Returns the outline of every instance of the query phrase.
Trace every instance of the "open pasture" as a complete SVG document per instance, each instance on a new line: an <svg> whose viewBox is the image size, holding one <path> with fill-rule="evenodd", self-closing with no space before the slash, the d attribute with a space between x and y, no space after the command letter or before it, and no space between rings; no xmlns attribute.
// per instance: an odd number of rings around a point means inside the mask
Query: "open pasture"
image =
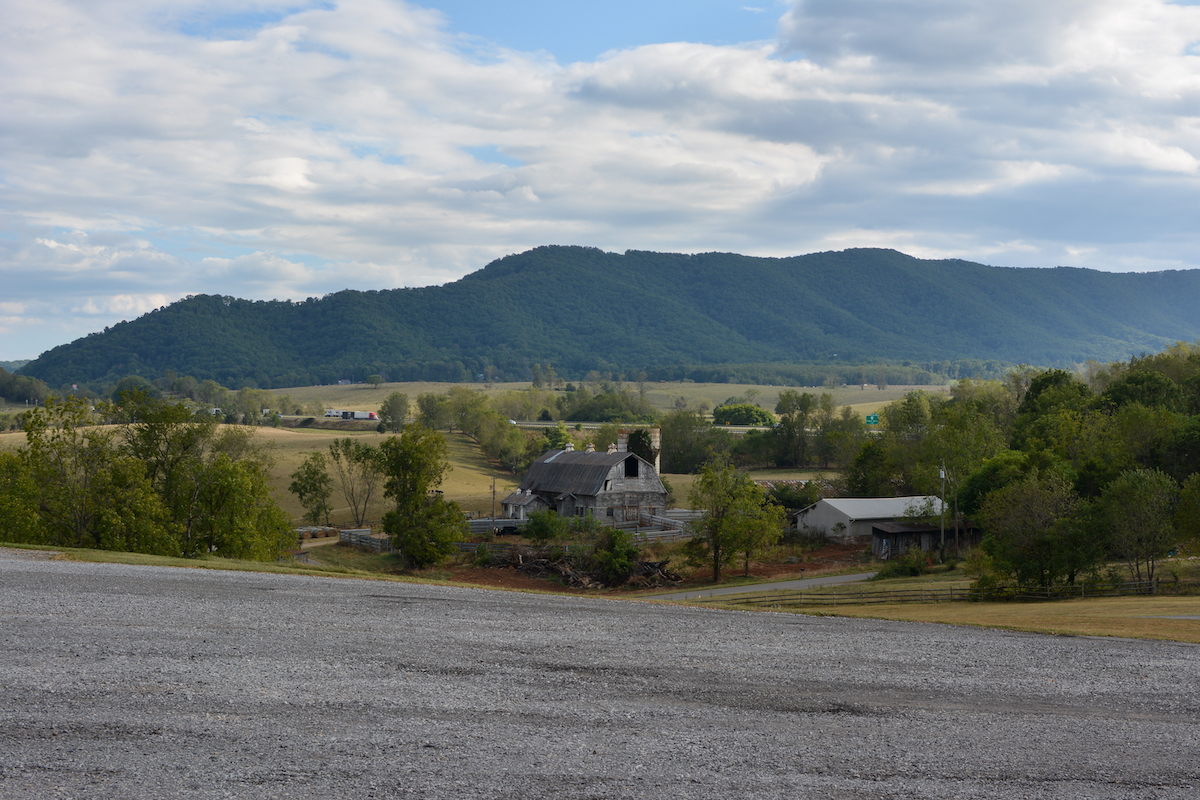
<svg viewBox="0 0 1200 800"><path fill-rule="evenodd" d="M673 410L678 397L686 399L690 408L706 404L710 409L730 398L745 397L748 392L758 392L753 401L773 412L781 392L792 389L817 395L830 393L838 405L849 405L861 414L870 413L911 391L947 392L948 386L890 386L882 390L869 383L865 389L858 384L833 388L815 387L791 387L745 384L676 382L645 382L646 399L659 413ZM456 385L463 385L491 396L510 391L528 389L529 383L461 384L430 382L386 383L376 387L364 384L297 387L272 390L278 396L287 395L299 403L323 402L326 407L366 411L377 410L387 396L393 392L405 393L414 406L418 395L425 393L443 394ZM625 382L626 387L638 392L640 386L635 382Z"/></svg>

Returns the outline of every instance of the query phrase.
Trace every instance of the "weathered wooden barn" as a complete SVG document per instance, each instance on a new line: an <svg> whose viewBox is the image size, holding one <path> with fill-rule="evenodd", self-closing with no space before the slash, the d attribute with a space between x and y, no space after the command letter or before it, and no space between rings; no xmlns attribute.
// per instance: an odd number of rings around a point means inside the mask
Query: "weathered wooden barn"
<svg viewBox="0 0 1200 800"><path fill-rule="evenodd" d="M503 513L508 518L523 519L536 509L547 508L555 511L561 516L585 516L590 513L602 522L637 521L641 513L660 514L665 510L667 493L654 466L635 454L611 449L607 452L576 451L569 444L567 450L550 450L534 461L518 489L503 500Z"/></svg>

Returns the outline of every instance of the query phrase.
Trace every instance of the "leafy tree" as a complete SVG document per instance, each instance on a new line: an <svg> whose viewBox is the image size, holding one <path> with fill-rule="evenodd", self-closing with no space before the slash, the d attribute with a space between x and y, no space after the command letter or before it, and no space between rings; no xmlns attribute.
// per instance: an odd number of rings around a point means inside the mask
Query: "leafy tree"
<svg viewBox="0 0 1200 800"><path fill-rule="evenodd" d="M747 403L718 406L713 412L713 418L714 424L723 425L743 425L772 426L775 422L774 416L769 412L756 405Z"/></svg>
<svg viewBox="0 0 1200 800"><path fill-rule="evenodd" d="M1106 488L1101 498L1101 505L1110 535L1110 544L1114 553L1126 561L1132 577L1137 580L1153 580L1157 561L1176 543L1177 534L1174 525L1175 506L1179 495L1179 488L1169 476L1159 471L1140 468L1124 472Z"/></svg>
<svg viewBox="0 0 1200 800"><path fill-rule="evenodd" d="M663 471L669 473L698 473L704 464L714 459L724 458L729 452L732 445L732 436L726 431L708 424L697 410L680 409L667 414L661 421L661 433L662 449L661 456Z"/></svg>
<svg viewBox="0 0 1200 800"><path fill-rule="evenodd" d="M165 508L146 478L144 464L119 452L115 444L115 430L95 426L86 401L71 396L63 400L50 396L44 408L31 410L24 419L28 445L24 459L33 483L38 489L38 511L48 534L48 543L69 546L127 550L165 554L178 554L178 542L170 526Z"/></svg>
<svg viewBox="0 0 1200 800"><path fill-rule="evenodd" d="M371 374L366 377L365 383L373 388L377 388L385 382L382 376L378 374Z"/></svg>
<svg viewBox="0 0 1200 800"><path fill-rule="evenodd" d="M422 393L417 397L418 414L417 419L418 423L427 428L438 430L449 427L452 420L452 413L449 400L445 395L437 395L433 393Z"/></svg>
<svg viewBox="0 0 1200 800"><path fill-rule="evenodd" d="M296 534L290 520L274 501L263 464L251 459L236 459L227 452L218 452L206 466L204 490L199 498L200 511L193 527L193 541L201 545L202 551L231 558L270 561L276 560L296 544Z"/></svg>
<svg viewBox="0 0 1200 800"><path fill-rule="evenodd" d="M489 412L486 396L480 391L470 389L464 386L454 386L446 393L446 402L449 408L450 420L450 427L466 432L471 432L477 429L482 417Z"/></svg>
<svg viewBox="0 0 1200 800"><path fill-rule="evenodd" d="M1176 509L1175 526L1180 538L1193 546L1200 541L1200 472L1192 475L1186 480L1181 488L1180 494Z"/></svg>
<svg viewBox="0 0 1200 800"><path fill-rule="evenodd" d="M573 440L563 421L560 420L554 428L547 428L543 432L550 449L565 449L566 445Z"/></svg>
<svg viewBox="0 0 1200 800"><path fill-rule="evenodd" d="M17 543L41 544L50 541L52 534L39 513L39 488L25 460L25 453L0 451L0 540Z"/></svg>
<svg viewBox="0 0 1200 800"><path fill-rule="evenodd" d="M775 412L779 417L779 425L776 430L779 441L781 465L801 467L809 463L807 450L809 417L817 407L817 398L811 394L789 389L780 393Z"/></svg>
<svg viewBox="0 0 1200 800"><path fill-rule="evenodd" d="M455 551L455 541L462 537L466 529L465 518L457 504L445 500L437 489L450 467L445 439L437 432L419 425L407 426L402 435L390 437L382 443L380 461L385 479L385 496L393 501L393 509L384 515L384 530L391 536L394 545L408 565L413 568L425 567L438 562Z"/></svg>
<svg viewBox="0 0 1200 800"><path fill-rule="evenodd" d="M818 399L817 407L810 418L816 430L813 439L814 454L822 467L828 467L833 463L846 465L860 449L866 435L864 421L848 406L842 406L839 411L831 395L824 393Z"/></svg>
<svg viewBox="0 0 1200 800"><path fill-rule="evenodd" d="M347 437L342 439L336 439L329 445L330 461L340 489L350 509L354 527L361 528L365 522L371 500L379 488L382 477L382 473L378 449L362 441Z"/></svg>
<svg viewBox="0 0 1200 800"><path fill-rule="evenodd" d="M882 444L877 439L869 439L860 450L849 467L843 472L848 494L853 497L874 497L895 496L894 469L888 453Z"/></svg>
<svg viewBox="0 0 1200 800"><path fill-rule="evenodd" d="M570 525L569 521L560 517L553 509L540 509L531 513L527 522L522 530L523 536L538 544L544 544L565 538L570 533Z"/></svg>
<svg viewBox="0 0 1200 800"><path fill-rule="evenodd" d="M307 455L298 469L291 474L292 481L288 490L296 495L300 503L306 510L305 518L312 525L318 524L323 517L326 525L329 525L330 500L333 490L332 480L327 471L325 455L319 451Z"/></svg>
<svg viewBox="0 0 1200 800"><path fill-rule="evenodd" d="M745 557L747 571L750 556L753 552L777 541L782 532L783 509L768 500L762 490L749 477L730 466L710 465L705 466L700 476L693 485L689 498L692 508L705 512L701 518L693 522L694 535L685 546L685 552L692 563L710 563L713 570L713 582L719 582L722 568L741 552Z"/></svg>
<svg viewBox="0 0 1200 800"><path fill-rule="evenodd" d="M1022 585L1050 586L1065 578L1070 583L1078 572L1093 566L1100 555L1094 536L1077 524L1076 514L1080 509L1080 501L1069 481L1055 474L1043 479L1035 473L1020 481L1008 485L989 494L984 502L979 516L988 534L984 546L999 568L1012 575Z"/></svg>
<svg viewBox="0 0 1200 800"><path fill-rule="evenodd" d="M136 393L151 396L159 396L160 390L144 377L134 375L125 377L118 381L111 394L112 401L119 404L123 402L123 395Z"/></svg>
<svg viewBox="0 0 1200 800"><path fill-rule="evenodd" d="M399 392L394 392L385 399L378 412L380 419L381 430L398 434L403 428L409 412L409 403L407 395Z"/></svg>
<svg viewBox="0 0 1200 800"><path fill-rule="evenodd" d="M626 446L629 453L633 453L650 463L654 464L659 451L654 447L650 431L644 428L638 428L629 433Z"/></svg>

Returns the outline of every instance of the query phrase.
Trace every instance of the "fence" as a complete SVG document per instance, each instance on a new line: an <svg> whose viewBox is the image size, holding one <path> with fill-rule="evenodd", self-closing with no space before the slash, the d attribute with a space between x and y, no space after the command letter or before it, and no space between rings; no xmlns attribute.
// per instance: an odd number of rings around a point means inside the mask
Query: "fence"
<svg viewBox="0 0 1200 800"><path fill-rule="evenodd" d="M392 549L390 537L381 537L371 536L371 529L352 529L340 531L339 542L383 553L391 553Z"/></svg>
<svg viewBox="0 0 1200 800"><path fill-rule="evenodd" d="M1038 588L1018 588L1010 587L985 589L961 588L868 591L843 590L824 592L784 592L733 599L714 598L711 602L748 607L773 607L883 604L960 602L967 601L1020 601L1053 600L1086 597L1109 597L1157 594L1158 582L1142 581L1135 582L1092 584Z"/></svg>

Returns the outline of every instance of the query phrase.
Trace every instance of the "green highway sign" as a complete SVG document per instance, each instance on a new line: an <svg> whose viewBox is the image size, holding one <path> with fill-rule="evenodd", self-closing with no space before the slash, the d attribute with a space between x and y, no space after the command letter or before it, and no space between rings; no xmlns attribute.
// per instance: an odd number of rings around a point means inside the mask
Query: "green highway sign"
<svg viewBox="0 0 1200 800"><path fill-rule="evenodd" d="M879 414L867 414L866 417L866 424L871 425L875 425L879 424Z"/></svg>

